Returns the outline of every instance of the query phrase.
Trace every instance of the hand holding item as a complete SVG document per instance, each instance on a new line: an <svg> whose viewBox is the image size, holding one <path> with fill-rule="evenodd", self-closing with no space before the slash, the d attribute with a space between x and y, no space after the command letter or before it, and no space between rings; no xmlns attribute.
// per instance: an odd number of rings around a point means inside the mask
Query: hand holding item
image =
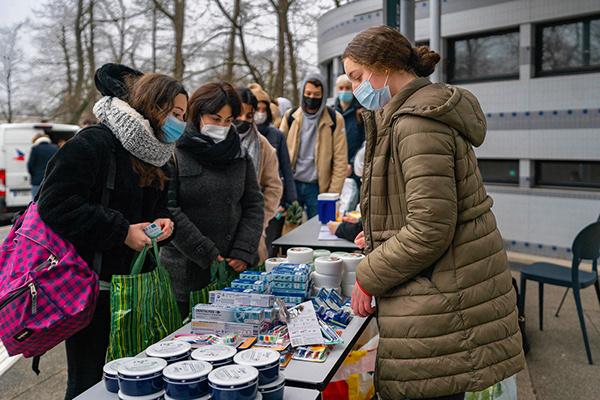
<svg viewBox="0 0 600 400"><path fill-rule="evenodd" d="M239 273L245 271L247 267L247 263L241 260L235 259L228 259L228 264L234 271Z"/></svg>
<svg viewBox="0 0 600 400"><path fill-rule="evenodd" d="M162 219L157 219L154 223L159 226L163 233L156 240L159 242L164 240L168 238L173 234L174 228L174 223L171 219L167 218L160 218Z"/></svg>
<svg viewBox="0 0 600 400"><path fill-rule="evenodd" d="M364 249L366 245L365 237L364 235L364 231L361 231L355 239L354 243L361 249Z"/></svg>
<svg viewBox="0 0 600 400"><path fill-rule="evenodd" d="M147 236L144 229L151 224L146 222L132 225L129 226L128 233L124 243L130 248L136 251L142 251L146 245L151 245L152 243L151 239Z"/></svg>
<svg viewBox="0 0 600 400"><path fill-rule="evenodd" d="M337 229L339 225L339 223L334 221L331 221L327 223L327 225L331 234L334 235L335 235Z"/></svg>
<svg viewBox="0 0 600 400"><path fill-rule="evenodd" d="M363 291L357 281L354 286L351 299L351 306L354 314L361 317L365 317L373 313L376 309L372 305L372 296Z"/></svg>

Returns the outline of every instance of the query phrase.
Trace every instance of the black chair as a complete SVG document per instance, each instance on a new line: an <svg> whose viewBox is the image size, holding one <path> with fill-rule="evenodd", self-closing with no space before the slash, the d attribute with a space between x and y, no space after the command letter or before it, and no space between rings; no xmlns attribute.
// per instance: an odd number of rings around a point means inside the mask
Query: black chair
<svg viewBox="0 0 600 400"><path fill-rule="evenodd" d="M522 310L525 304L526 286L527 280L538 282L539 298L539 316L540 330L543 330L543 294L544 284L566 287L573 289L574 296L586 351L589 364L593 364L584 317L580 294L580 290L594 285L600 303L600 284L598 279L597 260L600 255L600 222L596 222L584 228L576 237L572 246L572 264L571 268L549 263L535 263L524 268L521 272L521 295L519 301ZM582 260L592 260L592 272L580 271L579 267Z"/></svg>

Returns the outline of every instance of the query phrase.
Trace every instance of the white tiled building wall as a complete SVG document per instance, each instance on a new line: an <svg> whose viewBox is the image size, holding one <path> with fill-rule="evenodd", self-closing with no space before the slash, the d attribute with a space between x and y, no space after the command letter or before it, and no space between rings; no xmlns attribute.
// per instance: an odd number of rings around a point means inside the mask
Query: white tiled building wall
<svg viewBox="0 0 600 400"><path fill-rule="evenodd" d="M521 186L509 188L489 185L488 189L495 202L494 210L502 233L509 246L514 246L517 250L568 257L568 252L576 233L586 225L596 220L600 213L600 192L571 189L546 189L526 187L533 180L530 160L587 160L600 161L600 126L588 126L571 129L554 129L551 124L545 129L529 129L489 130L486 142L476 152L480 159L520 159ZM455 36L511 28L519 28L521 54L519 79L461 85L477 95L485 112L497 117L498 113L516 113L562 110L600 112L600 73L577 74L548 77L533 77L534 67L531 55L536 45L533 32L537 23L600 13L600 0L519 0L515 1L467 0L446 0L442 5L448 9L462 7L462 10L442 13L442 35L444 39ZM346 45L356 33L369 26L378 25L383 21L382 0L358 0L326 14L319 21L319 61L322 65L341 55ZM429 21L424 9L418 13L415 28L415 41L428 40ZM418 1L416 7L429 7ZM556 120L563 118L559 113Z"/></svg>

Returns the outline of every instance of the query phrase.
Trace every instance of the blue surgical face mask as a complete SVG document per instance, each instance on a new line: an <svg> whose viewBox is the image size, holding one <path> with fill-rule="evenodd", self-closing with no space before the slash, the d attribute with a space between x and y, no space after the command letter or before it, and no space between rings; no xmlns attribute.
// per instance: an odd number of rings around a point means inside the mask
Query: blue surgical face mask
<svg viewBox="0 0 600 400"><path fill-rule="evenodd" d="M361 105L370 110L376 110L382 108L390 101L391 97L389 86L387 84L389 73L386 77L386 80L383 87L378 89L374 89L370 81L372 74L372 72L368 79L362 82L354 92L354 95L360 103Z"/></svg>
<svg viewBox="0 0 600 400"><path fill-rule="evenodd" d="M171 115L168 115L166 119L161 128L164 135L162 141L166 143L173 143L177 141L183 134L185 129L186 123L182 121Z"/></svg>
<svg viewBox="0 0 600 400"><path fill-rule="evenodd" d="M354 97L352 91L341 91L338 93L338 97L341 102L350 103L351 103Z"/></svg>

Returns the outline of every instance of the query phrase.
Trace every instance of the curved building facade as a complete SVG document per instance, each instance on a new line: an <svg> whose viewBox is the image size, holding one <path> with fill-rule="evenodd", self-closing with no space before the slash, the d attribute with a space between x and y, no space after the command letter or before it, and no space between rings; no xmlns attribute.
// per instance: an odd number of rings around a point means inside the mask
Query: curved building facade
<svg viewBox="0 0 600 400"><path fill-rule="evenodd" d="M517 251L570 259L571 244L577 232L600 217L600 1L589 0L442 0L442 61L439 66L443 81L467 88L479 98L488 120L488 136L483 146L476 150L481 170L489 192L495 201L494 210L508 248ZM318 21L318 57L320 69L333 88L336 76L344 72L340 59L346 45L356 33L368 27L383 24L383 0L357 0L324 14ZM429 1L417 1L415 7L415 40L417 44L427 44L429 39Z"/></svg>

